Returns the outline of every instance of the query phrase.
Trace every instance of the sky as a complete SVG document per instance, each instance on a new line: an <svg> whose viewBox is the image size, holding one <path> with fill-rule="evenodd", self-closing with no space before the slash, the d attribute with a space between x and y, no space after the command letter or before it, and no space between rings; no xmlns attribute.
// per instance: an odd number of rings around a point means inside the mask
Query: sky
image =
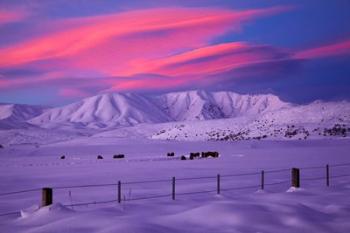
<svg viewBox="0 0 350 233"><path fill-rule="evenodd" d="M279 96L283 100L295 103L308 103L316 100L333 101L350 99L350 25L350 1L346 0L295 0L291 1L273 0L268 1L254 0L145 0L141 1L97 0L57 0L53 1L31 0L0 0L0 102L33 104L59 106L90 96L106 92L133 92L155 94L166 92L198 89L213 91L222 90L253 94L271 93Z"/></svg>

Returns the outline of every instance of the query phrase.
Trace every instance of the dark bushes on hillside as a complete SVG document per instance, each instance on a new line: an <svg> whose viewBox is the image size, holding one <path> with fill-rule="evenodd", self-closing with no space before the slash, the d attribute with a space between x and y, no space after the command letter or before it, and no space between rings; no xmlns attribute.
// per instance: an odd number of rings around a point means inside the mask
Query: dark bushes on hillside
<svg viewBox="0 0 350 233"><path fill-rule="evenodd" d="M120 159L125 158L125 155L123 154L117 154L113 156L113 159Z"/></svg>

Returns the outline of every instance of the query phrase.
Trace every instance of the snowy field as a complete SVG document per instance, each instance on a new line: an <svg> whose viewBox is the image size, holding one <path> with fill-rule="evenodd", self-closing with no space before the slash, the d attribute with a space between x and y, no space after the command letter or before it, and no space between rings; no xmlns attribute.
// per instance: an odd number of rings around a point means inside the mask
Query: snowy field
<svg viewBox="0 0 350 233"><path fill-rule="evenodd" d="M0 232L190 232L343 232L350 232L350 156L350 139L286 140L280 141L262 140L231 142L184 142L137 139L132 140L111 138L89 137L37 147L31 144L11 146L0 149L0 189L2 194L25 190L35 190L16 194L0 195L0 212L14 214L0 216ZM220 158L180 161L178 157L194 151L220 151ZM36 206L41 204L41 187L53 187L54 205L37 210ZM297 190L290 189L290 169L293 167L301 168L301 189ZM122 181L122 204L117 203L117 182ZM260 171L265 169L265 191L260 190ZM326 164L330 164L330 188L325 185ZM176 177L176 200L172 200L172 177ZM217 174L221 175L221 193L217 195ZM116 160L111 157L120 153L126 154L126 159ZM166 158L166 152L175 152L175 159ZM96 155L102 155L105 159L97 160ZM60 159L60 155L66 155L65 161ZM146 182L155 180L159 182Z"/></svg>

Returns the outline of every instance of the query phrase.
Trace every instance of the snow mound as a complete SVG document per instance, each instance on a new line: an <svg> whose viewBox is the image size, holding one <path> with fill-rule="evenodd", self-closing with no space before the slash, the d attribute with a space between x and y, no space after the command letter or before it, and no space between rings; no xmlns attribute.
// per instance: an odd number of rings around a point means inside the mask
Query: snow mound
<svg viewBox="0 0 350 233"><path fill-rule="evenodd" d="M289 193L302 192L306 190L302 188L292 187L291 187L285 192Z"/></svg>
<svg viewBox="0 0 350 233"><path fill-rule="evenodd" d="M20 211L21 215L21 218L38 218L47 217L53 215L65 215L65 214L74 212L74 211L64 206L60 203L55 203L53 204L48 206L42 207L37 206L39 205L34 205L26 209L24 209Z"/></svg>

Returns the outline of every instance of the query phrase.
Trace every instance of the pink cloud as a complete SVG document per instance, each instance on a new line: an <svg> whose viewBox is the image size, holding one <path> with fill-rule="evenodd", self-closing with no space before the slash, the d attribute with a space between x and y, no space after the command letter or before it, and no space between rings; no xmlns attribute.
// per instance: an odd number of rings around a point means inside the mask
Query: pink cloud
<svg viewBox="0 0 350 233"><path fill-rule="evenodd" d="M323 57L335 56L345 54L349 54L350 52L350 40L346 40L346 41L331 44L315 48L303 50L304 51L300 51L295 54L295 58L304 59L322 58Z"/></svg>
<svg viewBox="0 0 350 233"><path fill-rule="evenodd" d="M213 74L227 71L254 63L259 63L277 59L279 56L283 56L283 53L269 46L260 46L252 45L242 42L232 42L230 43L226 43L203 47L176 55L160 59L148 61L135 61L133 66L130 71L129 75L133 73L155 73L170 76L195 75L211 75Z"/></svg>
<svg viewBox="0 0 350 233"><path fill-rule="evenodd" d="M129 61L141 56L146 59L167 56L175 51L204 46L213 38L230 30L236 30L240 27L241 23L251 19L284 10L285 8L276 7L264 9L237 11L220 9L186 8L168 8L141 10L103 16L81 18L61 21L55 24L60 30L41 37L28 40L0 50L0 66L11 66L49 59L61 59L62 65L79 68L91 68L115 75L120 75L128 66Z"/></svg>
<svg viewBox="0 0 350 233"><path fill-rule="evenodd" d="M8 11L0 10L0 24L3 24L15 22L23 20L26 16L27 18L27 13L24 12L20 10L14 11Z"/></svg>
<svg viewBox="0 0 350 233"><path fill-rule="evenodd" d="M210 45L211 40L232 30L239 30L244 22L260 17L277 13L291 9L287 7L273 7L269 8L237 11L221 9L197 8L167 8L140 10L108 15L81 18L56 21L52 22L52 31L43 36L26 39L22 42L0 49L0 67L10 68L24 65L38 69L50 70L50 74L44 72L42 76L34 78L18 78L14 80L8 80L4 86L34 85L44 82L56 83L59 78L65 79L70 75L72 82L82 74L90 73L109 78L99 79L99 83L108 84L114 89L123 90L159 88L181 86L196 80L201 80L201 76L214 74L253 63L274 59L275 52L266 46L254 46L242 42L238 42L215 45ZM68 88L61 89L59 94L65 96L81 96L86 93L72 86ZM142 79L135 79L133 76L141 73L152 73L170 77L168 79L164 78ZM116 78L121 76L130 78ZM83 87L85 81L81 81Z"/></svg>

